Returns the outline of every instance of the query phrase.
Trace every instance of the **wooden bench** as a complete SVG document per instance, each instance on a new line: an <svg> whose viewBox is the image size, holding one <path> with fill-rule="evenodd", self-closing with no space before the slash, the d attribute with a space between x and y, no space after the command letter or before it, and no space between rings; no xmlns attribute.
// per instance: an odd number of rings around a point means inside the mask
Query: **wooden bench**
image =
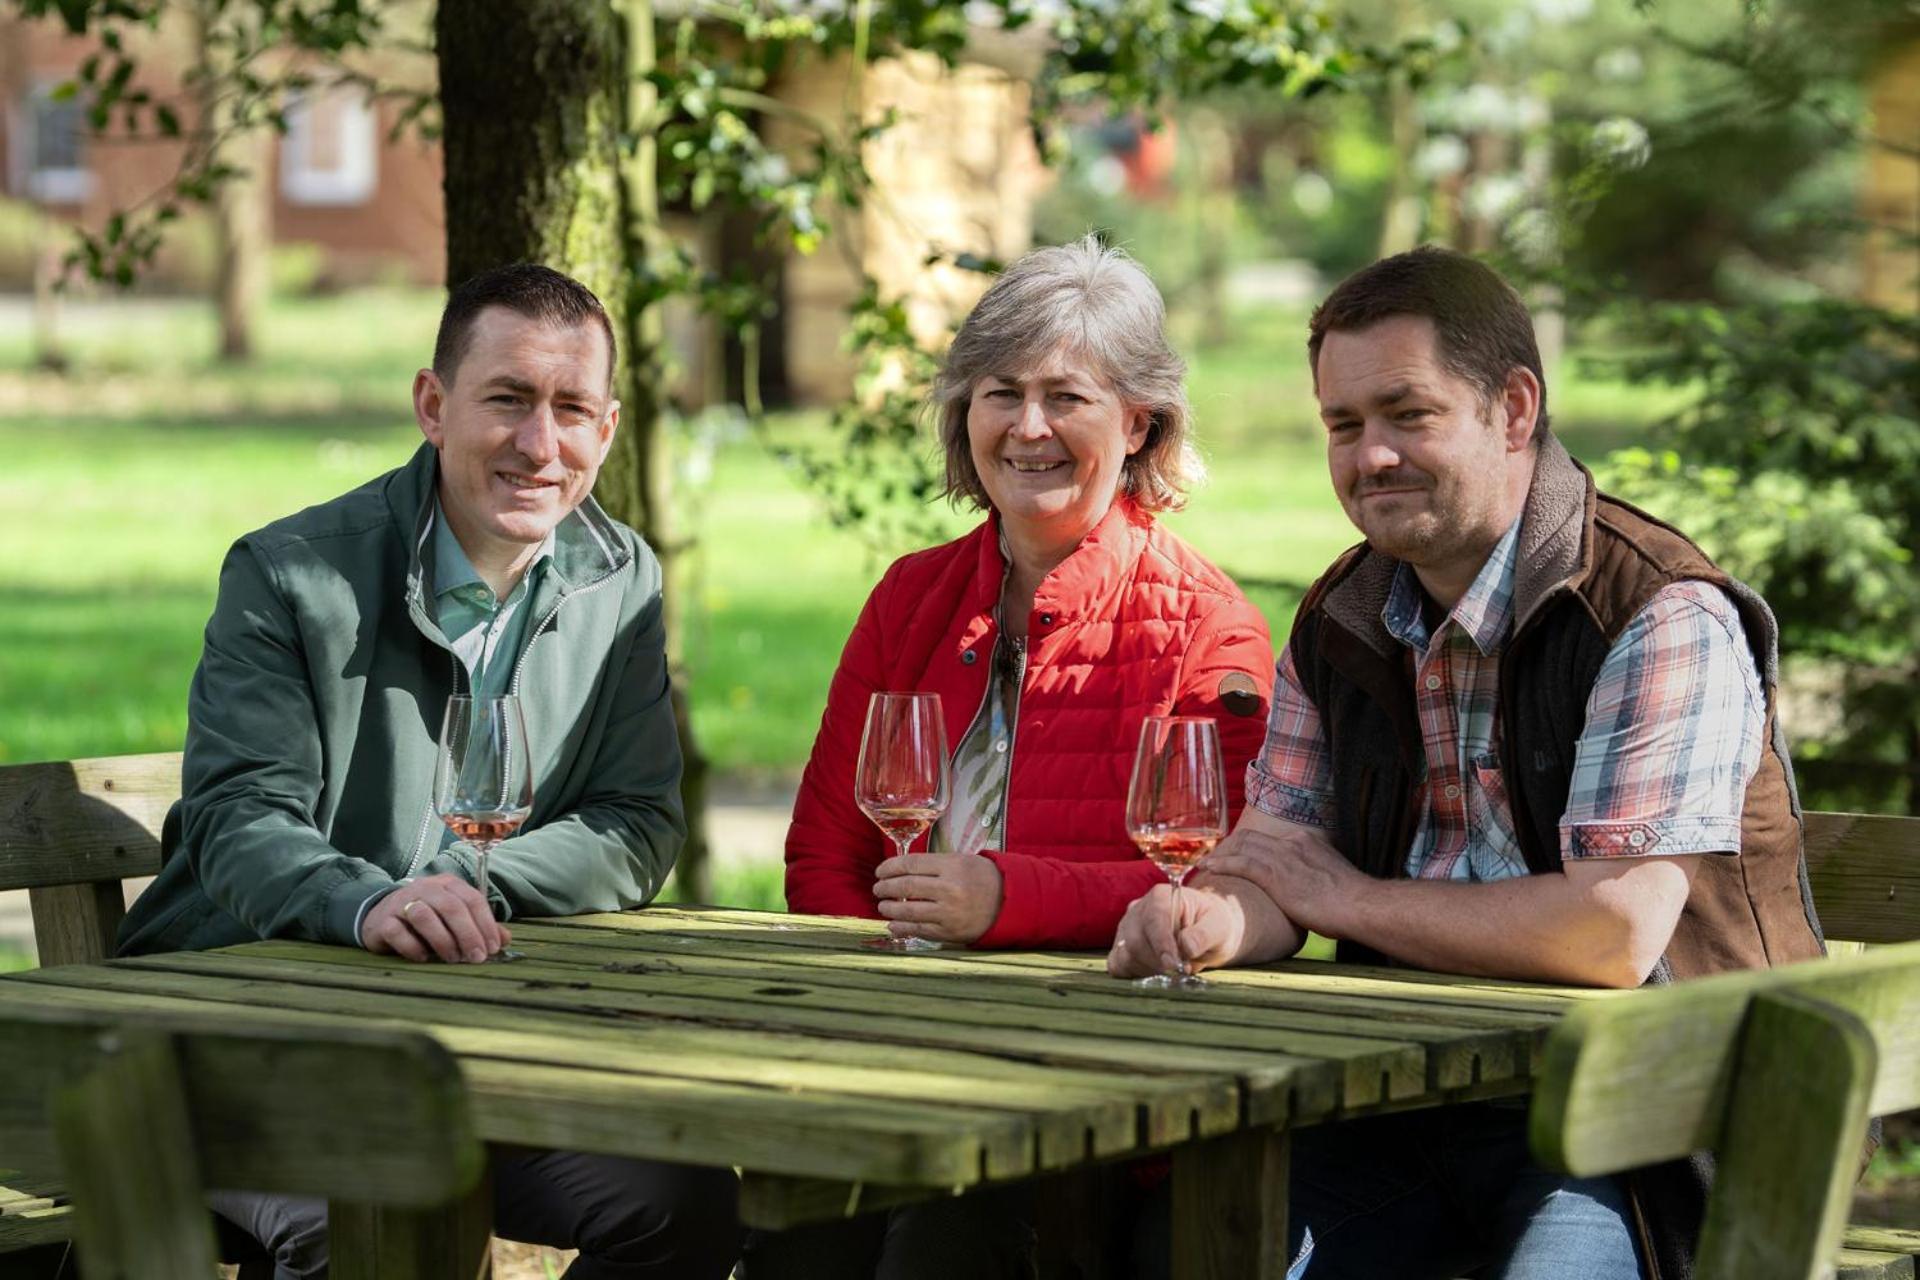
<svg viewBox="0 0 1920 1280"><path fill-rule="evenodd" d="M149 1017L90 1015L59 988L30 993L17 983L0 1024L0 1151L7 1162L57 1171L73 1198L72 1235L87 1280L207 1280L217 1258L205 1189L226 1186L330 1198L331 1274L344 1280L480 1275L491 1214L483 1147L476 1136L458 1066L443 1046L419 1032L346 1026L272 1025L253 1014L187 1016L155 1008Z"/></svg>
<svg viewBox="0 0 1920 1280"><path fill-rule="evenodd" d="M1920 943L1905 943L1858 955L1710 978L1579 1007L1550 1032L1533 1104L1531 1130L1535 1154L1549 1166L1583 1176L1611 1174L1711 1149L1718 1159L1696 1266L1700 1280L1812 1280L1832 1274L1844 1235L1866 1118L1920 1106Z"/></svg>
<svg viewBox="0 0 1920 1280"><path fill-rule="evenodd" d="M124 915L123 882L156 874L160 866L160 834L166 814L181 792L181 758L178 752L8 766L0 766L0 890L28 890L41 966L102 960L113 954L115 934Z"/></svg>

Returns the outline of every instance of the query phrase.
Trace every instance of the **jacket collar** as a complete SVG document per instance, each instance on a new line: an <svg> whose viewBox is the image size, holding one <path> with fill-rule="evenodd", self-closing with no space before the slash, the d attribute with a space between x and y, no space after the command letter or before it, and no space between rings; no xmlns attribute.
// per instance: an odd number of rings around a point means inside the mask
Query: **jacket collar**
<svg viewBox="0 0 1920 1280"><path fill-rule="evenodd" d="M1034 611L1053 616L1052 631L1083 616L1102 616L1130 576L1153 525L1152 516L1123 493L1072 553L1045 578L1035 596ZM975 541L970 620L957 637L958 650L971 648L993 630L995 614L1004 585L1008 562L1001 552L1001 516L991 510L988 519L969 536Z"/></svg>
<svg viewBox="0 0 1920 1280"><path fill-rule="evenodd" d="M1154 520L1129 497L1121 493L1072 553L1048 574L1036 592L1034 610L1052 615L1058 625L1090 613L1100 613L1128 578ZM990 610L998 601L1008 563L1000 550L1002 535L1000 513L992 511L980 539L976 591L980 605Z"/></svg>
<svg viewBox="0 0 1920 1280"><path fill-rule="evenodd" d="M406 533L408 562L406 577L407 599L419 622L431 616L425 607L432 556L431 549L439 459L437 449L424 441L407 464L393 473L386 487L387 501L397 529ZM553 557L546 579L556 587L560 596L590 585L623 569L632 557L616 525L590 494L554 528Z"/></svg>
<svg viewBox="0 0 1920 1280"><path fill-rule="evenodd" d="M1566 450L1556 437L1549 435L1538 444L1534 473L1520 519L1513 591L1513 633L1517 635L1550 599L1579 585L1592 570L1591 522L1595 503L1595 490L1591 476ZM1326 594L1324 608L1328 616L1383 657L1394 657L1399 645L1384 625L1382 614L1402 562L1366 548Z"/></svg>

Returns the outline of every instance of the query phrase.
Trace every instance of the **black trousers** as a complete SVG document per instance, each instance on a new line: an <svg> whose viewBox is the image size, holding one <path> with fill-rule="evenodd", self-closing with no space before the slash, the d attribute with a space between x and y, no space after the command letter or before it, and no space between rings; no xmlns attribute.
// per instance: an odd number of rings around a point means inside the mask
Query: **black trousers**
<svg viewBox="0 0 1920 1280"><path fill-rule="evenodd" d="M1028 1280L1034 1273L1036 1251L1031 1191L1016 1187L947 1198L869 1214L838 1222L801 1227L782 1232L750 1232L738 1274L741 1280Z"/></svg>
<svg viewBox="0 0 1920 1280"><path fill-rule="evenodd" d="M494 1233L506 1239L581 1251L565 1275L573 1280L725 1280L738 1256L742 1232L738 1219L738 1179L731 1170L578 1153L508 1149L497 1151L493 1159ZM276 1280L320 1280L328 1274L327 1207L323 1200L245 1192L213 1192L209 1198L215 1213L264 1247L274 1260Z"/></svg>

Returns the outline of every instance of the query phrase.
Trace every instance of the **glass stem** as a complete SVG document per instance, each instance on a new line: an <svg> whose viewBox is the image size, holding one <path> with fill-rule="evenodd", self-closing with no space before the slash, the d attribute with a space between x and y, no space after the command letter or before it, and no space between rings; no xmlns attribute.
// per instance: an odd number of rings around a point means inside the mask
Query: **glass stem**
<svg viewBox="0 0 1920 1280"><path fill-rule="evenodd" d="M1170 931L1176 959L1174 974L1168 976L1179 977L1189 976L1189 966L1181 950L1179 935L1180 907L1180 894L1185 872L1184 869L1170 873L1171 888L1170 899Z"/></svg>
<svg viewBox="0 0 1920 1280"><path fill-rule="evenodd" d="M476 886L486 903L490 916L492 913L488 861L494 842L473 842L476 855Z"/></svg>

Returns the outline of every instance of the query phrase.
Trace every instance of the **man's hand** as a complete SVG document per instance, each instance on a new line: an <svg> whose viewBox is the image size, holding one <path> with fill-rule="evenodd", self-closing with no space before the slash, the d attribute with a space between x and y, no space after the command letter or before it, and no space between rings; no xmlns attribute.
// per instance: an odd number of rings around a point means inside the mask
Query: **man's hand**
<svg viewBox="0 0 1920 1280"><path fill-rule="evenodd" d="M880 913L890 921L889 932L896 937L917 936L941 942L970 943L984 934L998 917L1003 887L1001 872L990 858L973 854L923 853L891 857L878 865L874 890Z"/></svg>
<svg viewBox="0 0 1920 1280"><path fill-rule="evenodd" d="M454 874L440 874L412 881L388 894L367 911L361 926L361 945L375 954L396 954L416 963L434 959L449 963L480 963L506 946L511 937L507 929L493 918L487 901L479 890Z"/></svg>
<svg viewBox="0 0 1920 1280"><path fill-rule="evenodd" d="M1179 893L1180 919L1177 942L1172 918L1171 885L1160 885L1128 906L1108 958L1108 972L1117 977L1139 977L1174 972L1183 959L1191 972L1239 963L1260 963L1289 955L1298 949L1303 936L1263 891L1247 881L1205 873Z"/></svg>
<svg viewBox="0 0 1920 1280"><path fill-rule="evenodd" d="M1318 830L1266 818L1264 822L1243 820L1237 829L1204 860L1201 867L1215 875L1237 877L1256 885L1298 926L1334 939L1345 936L1341 923L1341 909L1379 884L1353 866Z"/></svg>

